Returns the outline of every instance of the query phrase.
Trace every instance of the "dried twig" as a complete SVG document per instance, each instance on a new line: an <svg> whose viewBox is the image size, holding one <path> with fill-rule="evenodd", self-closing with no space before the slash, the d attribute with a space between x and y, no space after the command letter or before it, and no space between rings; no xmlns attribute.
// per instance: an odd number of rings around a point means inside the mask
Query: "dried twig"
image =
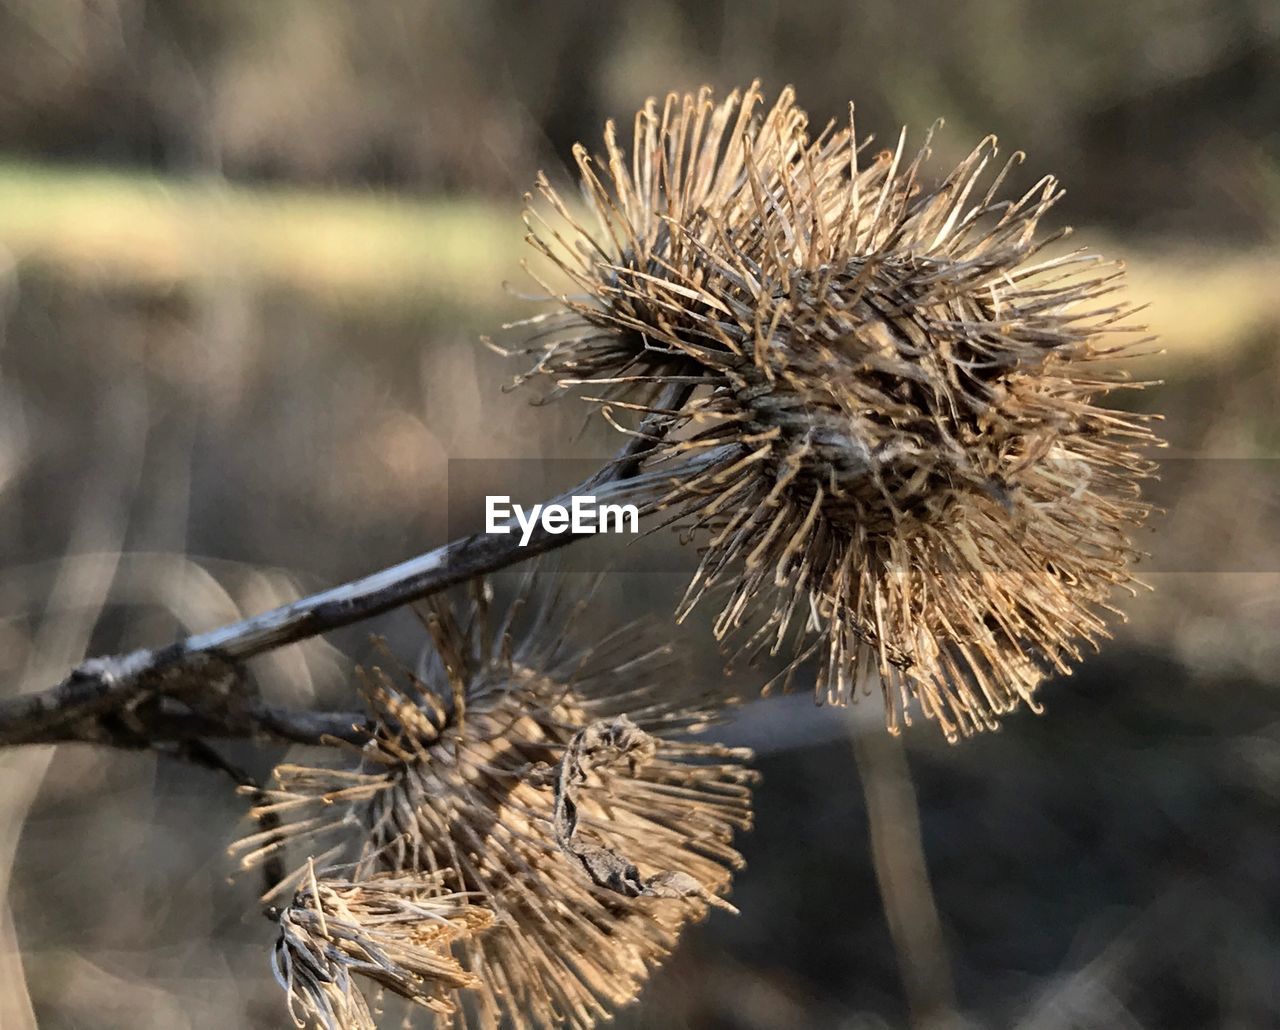
<svg viewBox="0 0 1280 1030"><path fill-rule="evenodd" d="M165 647L91 659L79 664L57 687L0 700L0 746L78 741L130 747L139 732L154 740L180 740L198 736L263 737L298 743L322 744L329 738L360 740L367 736L363 721L345 713L300 712L270 707L244 694L240 674L241 663L255 656L369 618L578 540L573 533L551 534L538 525L523 547L517 534L473 534L389 568L224 627L188 637ZM657 497L667 481L664 473L642 472L639 465L652 444L639 435L600 471L550 503L567 503L572 496L584 494L615 500L630 496L641 501ZM681 383L667 388L669 406L678 404L689 388ZM115 718L133 720L132 733L123 737L112 728ZM708 464L725 456L708 454Z"/></svg>

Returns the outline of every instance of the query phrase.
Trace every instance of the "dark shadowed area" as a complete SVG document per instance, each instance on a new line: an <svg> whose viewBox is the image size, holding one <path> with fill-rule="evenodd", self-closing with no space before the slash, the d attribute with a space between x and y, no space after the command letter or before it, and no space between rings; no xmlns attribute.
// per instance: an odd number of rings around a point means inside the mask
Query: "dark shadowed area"
<svg viewBox="0 0 1280 1030"><path fill-rule="evenodd" d="M627 127L646 96L712 84L719 92L760 78L769 97L790 82L816 122L849 117L887 143L945 117L929 178L990 133L1029 155L1017 184L1056 173L1069 191L1049 222L1130 267L1130 292L1164 349L1135 362L1135 376L1156 382L1126 403L1163 414L1170 463L1150 532L1147 583L1100 654L1042 692L1045 714L1018 713L998 732L951 747L926 723L888 738L874 702L844 712L814 708L807 694L744 707L721 736L756 749L764 778L731 916L719 911L689 935L619 1025L656 1028L1276 1026L1280 1020L1280 295L1280 7L1271 0L860 3L373 0L355 5L315 0L0 0L0 693L46 688L84 656L155 644L256 612L444 543L479 499L450 492L450 463L518 459L532 478L615 450L617 439L572 401L535 407L532 392L502 390L519 369L480 343L526 313L520 198L539 169L566 185L573 141L596 147L607 116ZM288 1020L267 961L273 930L225 848L248 828L245 803L224 776L152 755L67 746L0 751L0 1028L278 1028ZM253 660L255 682L266 698L296 706L351 707L353 665L372 660L371 630L412 652L419 638L404 612ZM588 638L636 617L669 622L685 581L672 539L610 577L578 630ZM722 676L703 613L666 632L691 653L693 676ZM264 778L286 749L234 744L228 757ZM595 540L572 568L601 567ZM734 683L745 691L764 674L739 669Z"/></svg>

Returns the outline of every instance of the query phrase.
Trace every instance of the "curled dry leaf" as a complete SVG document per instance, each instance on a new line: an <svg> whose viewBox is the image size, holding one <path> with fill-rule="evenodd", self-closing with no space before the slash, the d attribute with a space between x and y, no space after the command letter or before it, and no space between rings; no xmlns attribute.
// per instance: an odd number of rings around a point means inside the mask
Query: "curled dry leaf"
<svg viewBox="0 0 1280 1030"><path fill-rule="evenodd" d="M676 870L663 870L643 879L635 864L615 850L583 841L578 835L578 793L593 771L621 761L626 761L632 775L656 753L656 741L623 715L611 721L602 720L592 723L574 735L555 773L555 802L553 818L556 839L563 853L579 866L592 883L630 897L696 897L712 905L736 913L736 908L713 894L687 873Z"/></svg>

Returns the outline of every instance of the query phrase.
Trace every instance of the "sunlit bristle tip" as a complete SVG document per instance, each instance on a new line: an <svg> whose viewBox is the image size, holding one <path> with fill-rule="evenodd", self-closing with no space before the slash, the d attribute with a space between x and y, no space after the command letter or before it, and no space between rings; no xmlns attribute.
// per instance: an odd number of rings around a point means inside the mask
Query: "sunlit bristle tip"
<svg viewBox="0 0 1280 1030"><path fill-rule="evenodd" d="M671 664L668 647L633 625L581 649L569 642L589 595L572 605L559 598L525 597L504 614L491 612L488 590L480 588L462 608L438 602L423 616L433 644L416 669L372 670L359 681L377 729L354 768L282 766L253 814L276 826L243 839L234 849L250 867L286 848L294 860L311 858L288 882L305 887L311 866L360 885L380 876L443 878L437 891L457 891L494 916L493 930L457 937L452 953L472 982L446 993L452 1012L441 1011L440 1020L473 1027L588 1027L635 998L648 974L673 948L683 927L721 902L741 861L732 839L751 824L750 753L698 740L694 733L723 707L723 699L699 696ZM509 625L516 609L528 631L516 634Z"/></svg>
<svg viewBox="0 0 1280 1030"><path fill-rule="evenodd" d="M669 470L670 486L661 502L697 528L702 553L685 608L711 591L726 599L715 629L751 655L782 655L787 683L809 658L820 700L841 704L871 690L882 693L891 730L920 712L952 739L994 726L1000 716L1033 699L1039 684L1105 636L1112 595L1132 579L1134 529L1149 515L1138 485L1152 471L1150 418L1104 407L1108 393L1131 385L1117 363L1140 337L1121 293L1121 269L1090 253L1062 249L1039 225L1062 192L1048 175L1020 193L1007 190L1020 153L1002 162L990 137L941 179L927 174L929 140L913 155L903 135L877 154L859 143L852 121L812 135L789 90L767 109L754 88L716 104L707 92L648 105L639 115L629 161L608 136L606 162L581 164L588 214L582 216L544 189L549 214L536 238L573 284L557 292L559 311L526 350L538 356L534 371L564 386L595 379L594 397L644 408L664 381L693 387L678 411L660 412L667 444L650 467Z"/></svg>
<svg viewBox="0 0 1280 1030"><path fill-rule="evenodd" d="M756 176L766 174L765 189L779 185L767 170L796 159L807 121L789 89L766 111L757 84L717 102L709 89L649 101L633 120L629 153L611 123L606 129L603 153L595 157L579 145L574 152L582 193L582 201L565 199L541 176L525 217L533 246L546 260L534 276L561 310L540 322L537 333L513 351L536 358L531 374L543 374L558 382L592 380L616 387L620 378L633 390L651 368L661 365L667 347L647 338L650 329L693 328L684 310L707 296L699 291L704 252L725 231L748 222L756 205Z"/></svg>

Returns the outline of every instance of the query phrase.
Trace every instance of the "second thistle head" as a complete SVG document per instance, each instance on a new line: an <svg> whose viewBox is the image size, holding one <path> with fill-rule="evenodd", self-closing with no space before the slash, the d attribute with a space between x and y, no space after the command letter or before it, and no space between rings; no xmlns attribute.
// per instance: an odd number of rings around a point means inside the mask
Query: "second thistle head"
<svg viewBox="0 0 1280 1030"><path fill-rule="evenodd" d="M306 859L283 885L304 888L286 912L276 966L292 960L300 975L280 977L301 1009L341 1006L362 1012L363 994L329 989L324 974L353 972L467 1027L590 1027L636 997L650 973L673 950L684 928L724 902L742 858L732 844L735 834L750 827L753 772L744 765L750 753L701 740L700 731L724 702L691 685L670 658L670 647L632 624L585 644L573 641L590 599L567 603L568 588L536 589L534 575L511 607L494 609L486 583L465 604L433 599L423 617L432 642L417 670L369 671L360 682L375 728L354 763L276 767L273 788L258 793L256 815L273 823L235 845L247 869L285 850ZM439 941L397 906L372 929L364 915L372 902L390 906L390 891L422 907L452 892L492 918L489 930L473 917L445 942L457 966L432 965ZM334 912L359 929L361 938L337 960L323 946ZM345 902L339 883L358 889L360 905ZM398 957L395 969L372 955ZM308 960L319 948L327 959Z"/></svg>
<svg viewBox="0 0 1280 1030"><path fill-rule="evenodd" d="M699 529L701 558L686 605L713 591L724 598L716 635L736 635L748 653L787 654L789 679L800 658L815 658L818 699L841 704L879 685L893 729L919 709L952 739L985 728L1033 695L1047 674L1065 670L1105 633L1114 591L1132 582L1133 532L1148 515L1137 485L1152 469L1141 451L1155 441L1144 419L1102 406L1105 396L1129 381L1116 362L1132 345L1119 267L1086 252L1046 252L1065 232L1045 237L1039 225L1062 191L1051 176L1009 199L1001 191L1020 154L998 165L994 138L985 140L936 186L923 184L929 144L909 158L902 137L894 149L870 155L850 125L811 134L787 91L772 111L723 144L689 146L716 109L705 96L664 107L695 112L637 136L636 172L629 175L611 143L608 163L618 200L608 205L584 163L588 198L599 211L639 211L664 253L638 269L634 249L583 234L577 241L596 278L585 296L563 297L557 332L543 338L539 368L571 386L586 377L608 382L605 407L632 383L691 383L679 409L659 411L664 437L650 463L670 470L671 486L662 501ZM637 174L653 195L639 210L629 198ZM700 205L687 202L707 179L718 184Z"/></svg>

